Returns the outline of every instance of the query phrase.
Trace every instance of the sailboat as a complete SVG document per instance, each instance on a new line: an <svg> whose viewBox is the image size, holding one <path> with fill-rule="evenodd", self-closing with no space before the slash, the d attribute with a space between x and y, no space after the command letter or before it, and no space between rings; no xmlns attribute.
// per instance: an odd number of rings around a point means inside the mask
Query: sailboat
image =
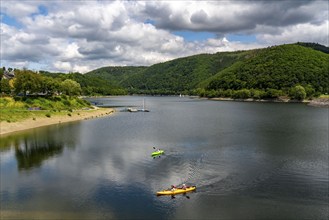
<svg viewBox="0 0 329 220"><path fill-rule="evenodd" d="M134 108L127 108L126 111L131 112L137 112L138 110Z"/></svg>
<svg viewBox="0 0 329 220"><path fill-rule="evenodd" d="M149 110L147 109L145 109L145 99L143 99L143 105L142 109L138 109L139 112L149 112Z"/></svg>

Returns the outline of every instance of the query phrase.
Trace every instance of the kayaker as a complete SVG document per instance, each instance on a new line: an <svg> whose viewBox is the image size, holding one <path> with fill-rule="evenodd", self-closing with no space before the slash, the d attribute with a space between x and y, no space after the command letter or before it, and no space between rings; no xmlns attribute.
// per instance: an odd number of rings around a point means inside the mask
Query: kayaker
<svg viewBox="0 0 329 220"><path fill-rule="evenodd" d="M152 148L158 152L160 152L160 151L159 147L158 149L155 147Z"/></svg>
<svg viewBox="0 0 329 220"><path fill-rule="evenodd" d="M185 183L183 184L182 185L182 189L185 190L187 189L185 188L187 188Z"/></svg>
<svg viewBox="0 0 329 220"><path fill-rule="evenodd" d="M172 191L176 190L176 186L175 185L171 185L171 191Z"/></svg>

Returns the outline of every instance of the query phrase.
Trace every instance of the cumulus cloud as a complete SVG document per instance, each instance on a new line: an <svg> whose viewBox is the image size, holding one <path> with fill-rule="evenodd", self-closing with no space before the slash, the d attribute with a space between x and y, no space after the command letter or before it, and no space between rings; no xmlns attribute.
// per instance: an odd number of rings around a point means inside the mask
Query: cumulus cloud
<svg viewBox="0 0 329 220"><path fill-rule="evenodd" d="M304 24L300 24L283 29L281 29L278 33L274 34L260 34L257 38L263 42L274 42L278 44L290 43L299 42L320 42L328 46L328 30L329 24L328 20L327 20L322 23L318 25L314 25L309 23Z"/></svg>
<svg viewBox="0 0 329 220"><path fill-rule="evenodd" d="M206 24L207 22L207 17L208 17L207 13L203 10L202 9L199 11L195 12L191 15L191 19L190 19L192 23L197 23Z"/></svg>
<svg viewBox="0 0 329 220"><path fill-rule="evenodd" d="M249 30L254 29L257 25L261 25L277 27L283 27L303 23L307 23L318 20L320 16L322 21L326 15L328 16L328 3L325 1L273 1L214 1L208 2L204 1L200 2L194 1L189 2L185 1L178 2L174 1L163 2L160 4L157 2L147 2L143 12L147 15L155 20L155 26L163 29L176 30L209 31L221 33L233 32L237 32L241 33L245 30Z"/></svg>
<svg viewBox="0 0 329 220"><path fill-rule="evenodd" d="M39 11L39 8L40 2L36 1L22 2L24 1L2 1L1 4L1 13L4 13L9 15L13 17L23 17L28 16Z"/></svg>
<svg viewBox="0 0 329 220"><path fill-rule="evenodd" d="M50 71L74 71L85 72L103 66L148 65L198 53L214 53L220 51L230 51L257 48L275 44L290 43L298 41L317 42L328 46L328 2L301 0L273 1L247 0L245 1L99 1L82 1L78 4L74 1L2 1L1 6L1 65L10 66L20 68L19 64L26 66L38 64ZM213 33L212 37L203 39L187 40L182 36L178 36L175 31L187 31L191 33L206 32ZM258 41L246 43L228 40L227 36L232 34L253 36Z"/></svg>

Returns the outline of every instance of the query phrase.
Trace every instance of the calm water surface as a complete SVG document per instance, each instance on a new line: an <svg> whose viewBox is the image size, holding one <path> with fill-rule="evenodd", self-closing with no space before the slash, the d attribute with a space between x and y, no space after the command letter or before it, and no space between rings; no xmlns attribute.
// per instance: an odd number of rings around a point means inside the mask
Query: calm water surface
<svg viewBox="0 0 329 220"><path fill-rule="evenodd" d="M0 174L1 218L62 219L235 219L328 219L329 192L328 139L328 108L317 108L299 104L220 102L186 98L170 97L145 97L146 107L152 111L148 113L132 113L119 111L126 107L142 105L143 97L114 97L94 100L106 106L118 107L117 113L101 118L40 128L1 137L0 148ZM156 191L168 188L172 183L178 185L184 183L197 185L197 191L186 195L178 195L174 198L166 196L159 197L155 195ZM154 145L165 150L165 154L159 158L150 157Z"/></svg>

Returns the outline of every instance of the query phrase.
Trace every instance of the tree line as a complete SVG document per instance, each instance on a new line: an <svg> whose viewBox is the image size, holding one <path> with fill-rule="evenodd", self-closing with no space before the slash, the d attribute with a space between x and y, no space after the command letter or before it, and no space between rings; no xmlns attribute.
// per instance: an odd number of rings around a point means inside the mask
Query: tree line
<svg viewBox="0 0 329 220"><path fill-rule="evenodd" d="M268 98L277 98L281 96L287 96L293 99L300 99L310 98L329 93L329 58L328 54L312 49L296 44L298 45L286 45L271 47L256 51L255 56L249 58L241 62L237 62L226 69L216 74L200 94L209 97L215 96L220 97L247 98L253 98L257 99Z"/></svg>
<svg viewBox="0 0 329 220"><path fill-rule="evenodd" d="M55 78L44 76L36 72L30 70L24 69L23 70L15 69L14 72L15 76L11 79L7 79L3 77L4 72L6 68L2 68L1 75L1 85L0 90L1 94L5 95L20 96L35 95L52 96L58 94L64 94L70 96L76 96L81 95L82 91L80 84L72 79L68 79L62 80L59 78Z"/></svg>
<svg viewBox="0 0 329 220"><path fill-rule="evenodd" d="M202 54L176 59L162 63L155 64L149 67L103 67L85 74L75 73L52 73L45 71L34 72L24 69L15 71L16 77L12 80L1 80L1 92L6 94L10 93L23 95L41 93L49 95L60 93L71 95L116 95L137 94L160 95L198 95L204 97L226 97L240 99L250 98L257 99L273 99L283 96L299 100L310 98L329 93L329 62L328 47L312 43L296 43L246 51L224 52L212 54Z"/></svg>

